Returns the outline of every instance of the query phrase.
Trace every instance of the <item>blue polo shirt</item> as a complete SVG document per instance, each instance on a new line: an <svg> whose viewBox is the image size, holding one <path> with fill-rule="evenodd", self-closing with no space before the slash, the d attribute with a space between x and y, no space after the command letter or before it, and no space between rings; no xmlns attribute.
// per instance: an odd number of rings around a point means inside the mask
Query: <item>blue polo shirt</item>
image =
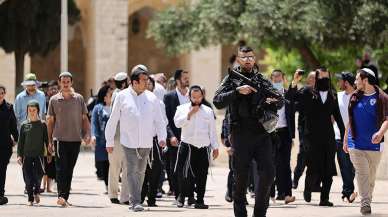
<svg viewBox="0 0 388 217"><path fill-rule="evenodd" d="M373 144L371 140L373 135L379 130L377 126L377 99L378 95L376 93L372 95L364 95L354 107L352 111L353 112L354 128L356 132L356 138L352 138L351 132L349 129L349 133L348 142L349 148L361 150L372 151L378 151L382 150L381 144Z"/></svg>
<svg viewBox="0 0 388 217"><path fill-rule="evenodd" d="M28 95L27 91L25 90L18 94L15 100L14 106L15 114L17 121L17 125L19 130L21 125L27 118L27 105L30 100L36 100L39 102L40 112L40 118L43 119L46 112L46 99L45 94L41 91L37 89L36 93L33 95Z"/></svg>

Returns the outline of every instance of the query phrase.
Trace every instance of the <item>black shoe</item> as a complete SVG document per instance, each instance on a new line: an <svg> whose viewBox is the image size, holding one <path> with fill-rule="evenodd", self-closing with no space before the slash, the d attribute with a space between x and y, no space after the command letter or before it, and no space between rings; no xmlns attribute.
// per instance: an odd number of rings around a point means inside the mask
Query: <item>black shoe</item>
<svg viewBox="0 0 388 217"><path fill-rule="evenodd" d="M281 200L279 201L285 200L285 195L278 195L276 198L276 200Z"/></svg>
<svg viewBox="0 0 388 217"><path fill-rule="evenodd" d="M111 203L116 204L120 204L120 201L116 198L112 198L110 199Z"/></svg>
<svg viewBox="0 0 388 217"><path fill-rule="evenodd" d="M303 193L304 199L305 201L309 203L310 201L311 203L311 192L304 191Z"/></svg>
<svg viewBox="0 0 388 217"><path fill-rule="evenodd" d="M8 198L3 196L0 196L0 205L4 205L8 203Z"/></svg>
<svg viewBox="0 0 388 217"><path fill-rule="evenodd" d="M189 197L187 202L188 206L190 206L197 203L196 202L196 201L194 197Z"/></svg>
<svg viewBox="0 0 388 217"><path fill-rule="evenodd" d="M126 201L122 203L125 205L129 205L129 201Z"/></svg>
<svg viewBox="0 0 388 217"><path fill-rule="evenodd" d="M333 203L328 201L329 200L324 200L326 201L320 201L319 206L333 207L335 205Z"/></svg>
<svg viewBox="0 0 388 217"><path fill-rule="evenodd" d="M157 198L162 198L163 197L163 193L161 192L157 192L156 197Z"/></svg>
<svg viewBox="0 0 388 217"><path fill-rule="evenodd" d="M228 192L227 192L225 196L225 200L230 203L233 202L233 198L230 196Z"/></svg>
<svg viewBox="0 0 388 217"><path fill-rule="evenodd" d="M185 199L181 197L178 197L176 201L176 203L178 208L182 208L184 205Z"/></svg>
<svg viewBox="0 0 388 217"><path fill-rule="evenodd" d="M156 202L148 202L147 200L147 203L148 207L158 207L156 204Z"/></svg>
<svg viewBox="0 0 388 217"><path fill-rule="evenodd" d="M209 206L203 203L195 203L194 208L197 209L208 209L209 207Z"/></svg>
<svg viewBox="0 0 388 217"><path fill-rule="evenodd" d="M298 181L297 180L293 180L292 183L292 187L293 189L297 189L298 187Z"/></svg>

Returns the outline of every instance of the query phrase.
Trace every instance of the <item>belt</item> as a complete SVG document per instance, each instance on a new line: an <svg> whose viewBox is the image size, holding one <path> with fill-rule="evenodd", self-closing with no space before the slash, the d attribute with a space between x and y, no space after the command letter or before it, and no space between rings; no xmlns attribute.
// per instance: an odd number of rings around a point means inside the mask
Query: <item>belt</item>
<svg viewBox="0 0 388 217"><path fill-rule="evenodd" d="M288 132L289 128L288 130L288 127L284 127L282 128L278 128L273 132Z"/></svg>

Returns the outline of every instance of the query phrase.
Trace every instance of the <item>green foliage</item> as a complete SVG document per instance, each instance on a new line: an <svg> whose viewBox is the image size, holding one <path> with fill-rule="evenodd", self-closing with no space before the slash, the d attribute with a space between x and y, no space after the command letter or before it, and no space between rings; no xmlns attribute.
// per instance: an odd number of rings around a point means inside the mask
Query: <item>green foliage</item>
<svg viewBox="0 0 388 217"><path fill-rule="evenodd" d="M6 53L13 52L16 50L20 50L24 53L45 55L57 46L60 40L60 26L61 0L8 0L1 4L0 5L0 47L4 49ZM74 23L80 19L80 12L73 0L68 0L69 4L69 23Z"/></svg>
<svg viewBox="0 0 388 217"><path fill-rule="evenodd" d="M235 44L240 40L246 40L251 46L265 48L271 47L275 50L282 48L287 50L298 49L305 61L311 61L315 59L320 63L328 65L336 70L347 69L353 65L356 54L367 46L375 51L387 46L388 38L388 1L381 0L253 0L200 0L194 5L182 5L159 12L151 23L148 34L156 40L159 46L165 47L168 53L173 55L215 44ZM313 51L305 53L300 50L307 50ZM308 65L315 66L316 62Z"/></svg>
<svg viewBox="0 0 388 217"><path fill-rule="evenodd" d="M266 54L264 60L260 61L260 64L263 64L268 66L266 72L268 74L269 74L275 69L280 69L290 78L294 73L297 68L305 69L305 66L303 62L302 58L298 52L295 49L289 50L282 48L278 48L276 49L272 48L268 48L264 50Z"/></svg>

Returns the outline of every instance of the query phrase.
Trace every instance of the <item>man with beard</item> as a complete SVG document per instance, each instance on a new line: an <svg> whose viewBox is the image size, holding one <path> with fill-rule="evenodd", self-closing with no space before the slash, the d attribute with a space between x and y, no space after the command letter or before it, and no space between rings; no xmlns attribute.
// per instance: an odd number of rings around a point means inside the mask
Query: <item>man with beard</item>
<svg viewBox="0 0 388 217"><path fill-rule="evenodd" d="M257 89L253 87L237 81L232 75L227 75L216 92L213 103L217 109L222 109L227 107L230 113L230 118L231 140L233 151L233 165L235 174L235 189L233 197L234 205L234 213L236 217L246 217L247 213L245 201L245 195L248 176L249 165L253 159L257 162L257 170L259 178L255 184L255 196L254 217L265 217L269 202L269 196L274 177L273 147L269 132L264 127L263 116L269 112L274 113L284 105L284 99L280 95L275 98L271 97L263 88ZM237 70L242 74L248 78L261 81L260 86L265 86L269 88L268 91L278 92L272 86L272 84L261 75L255 62L256 57L251 48L246 46L241 46L238 50L236 63L233 70Z"/></svg>
<svg viewBox="0 0 388 217"><path fill-rule="evenodd" d="M329 200L330 191L333 179L332 178L336 173L335 159L336 147L334 130L332 126L332 116L333 116L340 130L342 139L344 134L344 125L340 113L337 101L331 87L330 78L330 73L323 67L316 71L316 82L314 88L306 88L299 97L299 105L304 116L304 123L305 125L303 138L306 148L306 163L307 167L306 178L304 193L304 198L306 202L310 202L312 189L316 183L322 183L320 201L319 206L334 206ZM292 84L293 89L296 91L296 85L301 80L301 76L296 73Z"/></svg>
<svg viewBox="0 0 388 217"><path fill-rule="evenodd" d="M340 170L343 183L342 190L342 199L347 202L352 203L356 199L357 193L355 192L354 181L355 173L353 165L350 159L349 154L344 152L343 147L340 136L339 130L336 124L334 124L335 129L337 149L337 158ZM344 125L346 125L349 121L348 109L351 96L355 90L354 85L355 80L355 76L350 72L343 72L340 74L336 75L338 78L338 85L341 91L337 93L338 99L338 103Z"/></svg>
<svg viewBox="0 0 388 217"><path fill-rule="evenodd" d="M165 105L166 111L166 115L168 120L167 131L167 146L168 144L167 157L166 168L170 185L170 189L175 195L175 200L179 195L179 190L177 182L177 175L174 171L175 167L178 149L179 144L181 140L181 129L177 128L174 122L174 117L178 106L186 103L190 102L189 96L189 72L179 69L175 70L174 79L176 83L176 88L165 95L163 100ZM192 193L189 194L188 204L191 205L195 203L194 196L194 188L192 188Z"/></svg>
<svg viewBox="0 0 388 217"><path fill-rule="evenodd" d="M203 104L204 93L200 86L193 85L189 90L190 102L179 106L174 117L174 122L176 126L182 129L181 139L181 143L179 148L176 169L178 176L178 185L180 193L177 200L177 207L183 207L186 196L190 196L192 189L192 184L196 185L197 200L194 207L197 209L206 209L209 207L204 202L204 196L206 189L207 174L209 165L208 152L209 145L213 152L213 159L218 158L218 146L216 134L214 114L211 108Z"/></svg>

